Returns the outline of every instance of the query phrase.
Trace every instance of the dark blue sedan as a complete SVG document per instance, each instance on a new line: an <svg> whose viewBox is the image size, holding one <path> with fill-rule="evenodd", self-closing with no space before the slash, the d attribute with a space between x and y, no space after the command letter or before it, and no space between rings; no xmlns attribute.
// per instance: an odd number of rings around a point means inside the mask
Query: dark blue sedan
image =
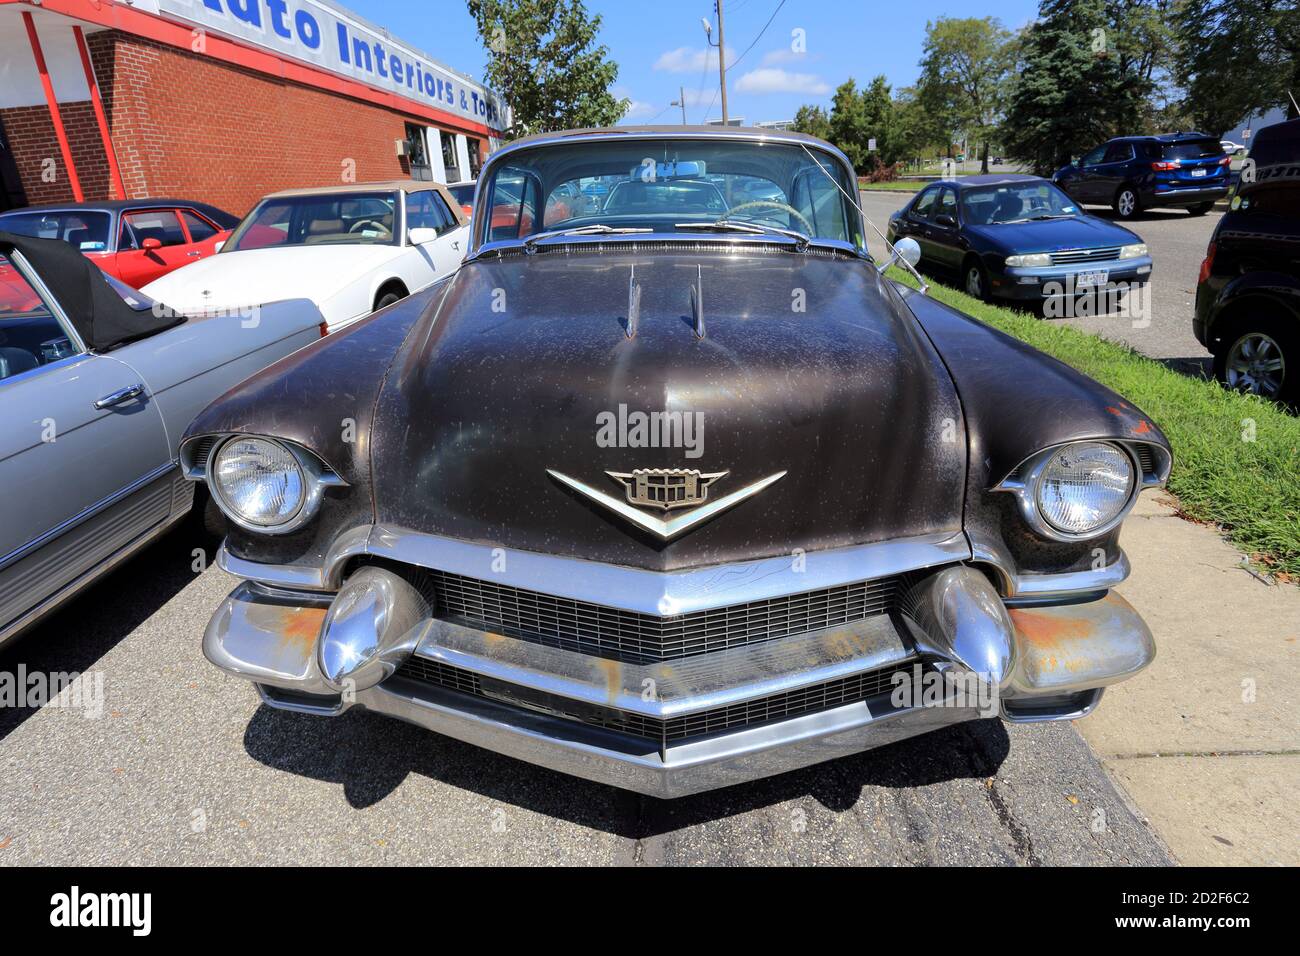
<svg viewBox="0 0 1300 956"><path fill-rule="evenodd" d="M1034 302L1144 284L1149 281L1153 263L1146 245L1130 230L1084 213L1071 198L1050 182L1038 177L1008 174L966 177L932 184L891 217L888 233L891 242L910 236L921 246L921 263L935 271L958 275L965 292L982 299L1002 298Z"/></svg>

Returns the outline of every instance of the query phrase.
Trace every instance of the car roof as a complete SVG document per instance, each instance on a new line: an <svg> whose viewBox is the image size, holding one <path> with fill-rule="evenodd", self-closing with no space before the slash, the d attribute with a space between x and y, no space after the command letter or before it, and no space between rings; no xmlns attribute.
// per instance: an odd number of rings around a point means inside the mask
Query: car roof
<svg viewBox="0 0 1300 956"><path fill-rule="evenodd" d="M954 181L939 180L939 182L948 182L956 187L959 191L966 188L1029 182L1046 182L1042 177L1025 174L1008 174L992 174L961 177Z"/></svg>
<svg viewBox="0 0 1300 956"><path fill-rule="evenodd" d="M1218 138L1210 134L1194 131L1160 134L1123 136L1113 138L1107 142L1151 142L1170 143L1193 140L1217 140Z"/></svg>
<svg viewBox="0 0 1300 956"><path fill-rule="evenodd" d="M301 196L402 190L413 192L439 189L443 185L432 181L400 180L391 180L361 183L325 185L317 187L307 187L288 189L267 194L263 199Z"/></svg>
<svg viewBox="0 0 1300 956"><path fill-rule="evenodd" d="M156 198L121 200L108 200L97 202L85 202L51 203L21 207L7 210L0 215L15 213L64 211L88 211L117 212L160 207L189 207L201 210L206 209L220 209L208 203L194 200L163 197Z"/></svg>
<svg viewBox="0 0 1300 956"><path fill-rule="evenodd" d="M824 149L828 144L817 137L789 130L777 130L755 127L699 125L627 125L629 126L583 128L535 134L521 138L510 143L511 148L545 142L554 142L573 137L588 137L600 135L634 138L639 135L651 135L678 134L685 138L704 135L733 137L739 139L764 139L776 141L804 142Z"/></svg>

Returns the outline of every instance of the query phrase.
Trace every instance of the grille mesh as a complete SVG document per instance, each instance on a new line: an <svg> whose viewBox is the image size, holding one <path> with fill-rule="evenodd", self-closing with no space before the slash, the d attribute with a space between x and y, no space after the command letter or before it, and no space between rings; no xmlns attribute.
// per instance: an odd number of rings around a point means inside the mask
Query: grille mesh
<svg viewBox="0 0 1300 956"><path fill-rule="evenodd" d="M895 685L895 674L903 674L902 680L911 682L913 662L901 666L891 666L792 691L679 717L659 719L612 709L575 704L558 697L549 697L546 710L558 716L657 741L663 744L795 717L864 701L892 692ZM401 676L479 697L487 697L478 674L427 658L412 657L399 670Z"/></svg>
<svg viewBox="0 0 1300 956"><path fill-rule="evenodd" d="M1065 265L1090 262L1111 261L1118 258L1120 251L1120 247L1105 247L1103 248L1068 250L1051 254L1051 260L1054 265Z"/></svg>
<svg viewBox="0 0 1300 956"><path fill-rule="evenodd" d="M429 573L437 592L438 614L456 623L554 647L634 663L646 663L683 658L845 624L894 610L899 579L892 577L665 618L549 595L439 571Z"/></svg>

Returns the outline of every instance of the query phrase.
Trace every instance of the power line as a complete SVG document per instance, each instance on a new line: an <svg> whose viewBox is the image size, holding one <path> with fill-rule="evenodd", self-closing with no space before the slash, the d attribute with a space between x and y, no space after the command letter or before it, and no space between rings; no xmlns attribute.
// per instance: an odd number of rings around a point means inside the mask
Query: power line
<svg viewBox="0 0 1300 956"><path fill-rule="evenodd" d="M733 70L740 62L754 47L761 39L787 1L780 0L768 20L755 38L736 60L728 67ZM720 90L720 86L715 91L709 107L704 116L704 122L707 122L708 116L717 100Z"/></svg>

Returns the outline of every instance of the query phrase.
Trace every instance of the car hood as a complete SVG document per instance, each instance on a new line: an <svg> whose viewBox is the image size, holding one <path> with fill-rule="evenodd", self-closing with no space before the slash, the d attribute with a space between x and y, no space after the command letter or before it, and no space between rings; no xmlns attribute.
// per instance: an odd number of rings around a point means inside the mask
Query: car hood
<svg viewBox="0 0 1300 956"><path fill-rule="evenodd" d="M732 250L703 242L691 252L580 251L570 246L463 265L438 309L431 309L395 356L377 403L371 440L376 518L381 525L519 549L664 570L883 540L960 532L966 457L964 425L954 388L939 357L902 301L866 261L815 253ZM667 468L726 475L711 486L711 501L785 473L756 496L665 543L572 488L551 471L624 501L627 488L607 473ZM678 447L653 447L649 432L637 432L635 414L680 413ZM635 335L626 334L631 283L642 290ZM691 289L703 288L704 336L697 336ZM690 513L641 508L660 518Z"/></svg>
<svg viewBox="0 0 1300 956"><path fill-rule="evenodd" d="M147 285L141 292L182 312L193 312L253 305L293 298L308 298L320 305L362 275L400 253L400 247L362 244L275 247L220 253L179 268Z"/></svg>
<svg viewBox="0 0 1300 956"><path fill-rule="evenodd" d="M1095 217L1086 216L1078 218L966 227L968 231L1008 254L1057 251L1064 250L1140 243L1140 238L1127 229Z"/></svg>

